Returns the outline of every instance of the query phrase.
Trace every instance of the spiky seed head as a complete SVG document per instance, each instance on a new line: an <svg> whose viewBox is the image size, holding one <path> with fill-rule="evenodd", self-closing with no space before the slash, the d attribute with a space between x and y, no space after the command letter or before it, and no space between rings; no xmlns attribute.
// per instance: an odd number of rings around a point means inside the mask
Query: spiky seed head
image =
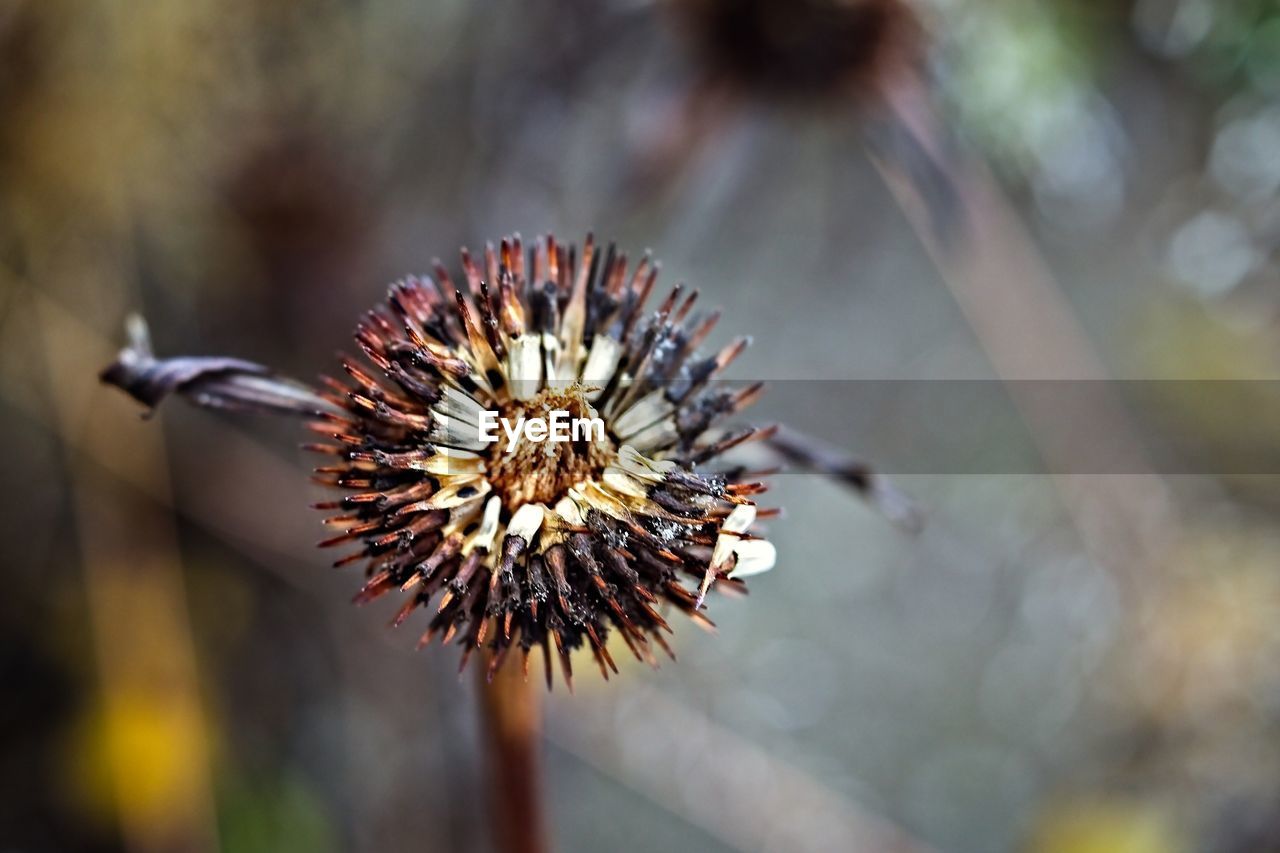
<svg viewBox="0 0 1280 853"><path fill-rule="evenodd" d="M309 448L328 457L316 477L346 495L320 504L334 533L323 545L356 547L336 564L365 563L367 579L356 600L363 603L397 590L408 596L394 621L403 622L421 608L431 615L422 642L438 637L463 644L463 665L477 648L488 647L491 674L516 648L525 667L534 648L546 657L549 686L553 654L569 681L571 651L588 647L605 678L616 669L607 641L616 633L636 657L655 664L655 647L668 653L666 611L682 611L704 627L703 599L711 587L743 589L741 577L773 567L774 547L752 532L761 485L736 472L716 474L706 468L726 448L770 434L764 429L722 434L717 427L756 398L759 388L735 389L712 381L743 348L741 339L708 356L698 350L719 316L695 311L697 295L678 286L650 308L659 266L646 257L633 267L612 245L602 253L589 235L580 253L548 236L526 250L516 235L487 248L478 262L464 249L460 284L438 263L433 277L409 277L391 286L387 302L365 315L354 336L368 363L346 360L343 380L326 379L325 412L309 426L326 438ZM512 423L558 411L603 422L604 433L560 442L484 442L479 424L487 411Z"/></svg>

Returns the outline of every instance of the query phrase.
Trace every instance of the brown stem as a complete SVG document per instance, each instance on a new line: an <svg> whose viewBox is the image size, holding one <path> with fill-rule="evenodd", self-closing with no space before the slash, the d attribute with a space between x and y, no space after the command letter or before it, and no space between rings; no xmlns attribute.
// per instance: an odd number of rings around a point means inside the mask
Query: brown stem
<svg viewBox="0 0 1280 853"><path fill-rule="evenodd" d="M928 195L903 165L880 157L874 162L979 340L998 376L1009 384L1010 393L1060 488L1086 548L1131 591L1161 565L1160 556L1178 536L1177 510L1167 485L1152 467L1140 431L1107 381L1111 378L1030 233L981 159L943 150L941 122L924 79L910 74L886 82L885 99L889 108L941 174L946 172L960 221L955 234L939 233L930 216ZM1113 471L1129 476L1088 476L1071 472L1078 460L1098 459L1098 448L1105 448ZM1088 397L1060 395L1045 383L1014 380L1078 379L1088 382ZM1071 399L1072 410L1063 412L1064 399Z"/></svg>
<svg viewBox="0 0 1280 853"><path fill-rule="evenodd" d="M497 850L501 853L546 853L549 849L540 793L539 764L540 711L538 694L524 678L520 667L509 661L488 679L486 666L475 667L480 674L479 691L481 723L487 743L488 761L491 777L492 819Z"/></svg>

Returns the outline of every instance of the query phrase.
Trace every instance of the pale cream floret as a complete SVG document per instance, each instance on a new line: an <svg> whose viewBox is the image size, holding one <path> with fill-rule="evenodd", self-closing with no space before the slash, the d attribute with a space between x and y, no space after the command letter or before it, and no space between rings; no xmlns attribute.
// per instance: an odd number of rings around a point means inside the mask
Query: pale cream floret
<svg viewBox="0 0 1280 853"><path fill-rule="evenodd" d="M726 574L731 577L745 577L770 570L776 562L776 550L770 541L757 539L743 540L739 534L746 533L756 518L756 509L754 505L744 504L735 507L723 523L712 554L711 567L715 572L724 571L731 559L735 562Z"/></svg>
<svg viewBox="0 0 1280 853"><path fill-rule="evenodd" d="M645 498L648 493L646 488L641 482L619 467L612 465L605 469L602 478L604 484L617 493L636 498Z"/></svg>
<svg viewBox="0 0 1280 853"><path fill-rule="evenodd" d="M581 377L584 384L596 386L595 390L587 392L587 399L594 402L602 394L607 383L613 376L621 359L623 348L618 341L603 335L597 335L593 340L585 366L582 371Z"/></svg>
<svg viewBox="0 0 1280 853"><path fill-rule="evenodd" d="M432 409L430 414L439 427L431 432L430 437L437 442L464 449L479 451L485 448L485 443L479 439L479 425L478 418L467 421L463 419L452 417Z"/></svg>
<svg viewBox="0 0 1280 853"><path fill-rule="evenodd" d="M675 461L665 460L661 461L652 459L641 454L635 447L628 444L623 444L618 451L617 464L633 477L655 484L663 481L668 474L677 467Z"/></svg>
<svg viewBox="0 0 1280 853"><path fill-rule="evenodd" d="M519 400L527 400L533 398L541 389L543 372L540 335L523 333L510 342L508 353L508 368L510 385L513 397Z"/></svg>
<svg viewBox="0 0 1280 853"><path fill-rule="evenodd" d="M499 529L499 518L502 504L500 496L494 495L486 502L482 519L479 527L463 546L463 555L469 555L474 549L482 549L486 551L493 551L494 542Z"/></svg>
<svg viewBox="0 0 1280 853"><path fill-rule="evenodd" d="M561 377L558 370L560 351L560 344L558 339L555 335L548 333L543 333L541 337L541 343L544 359L544 368L547 388L560 388L570 377Z"/></svg>
<svg viewBox="0 0 1280 853"><path fill-rule="evenodd" d="M566 524L575 527L582 527L586 525L577 502L574 497L576 490L570 489L568 494L556 503L555 511Z"/></svg>
<svg viewBox="0 0 1280 853"><path fill-rule="evenodd" d="M597 482L582 483L581 492L584 501L589 507L605 513L615 518L627 518L630 514L624 503L604 489Z"/></svg>
<svg viewBox="0 0 1280 853"><path fill-rule="evenodd" d="M485 407L469 395L461 390L445 384L441 389L441 399L435 405L435 410L441 414L464 422L475 423Z"/></svg>
<svg viewBox="0 0 1280 853"><path fill-rule="evenodd" d="M664 389L658 389L646 395L613 420L614 433L624 441L660 420L669 417L675 410L675 406L664 397Z"/></svg>
<svg viewBox="0 0 1280 853"><path fill-rule="evenodd" d="M734 567L728 573L729 577L746 577L769 571L775 566L777 556L775 547L772 542L762 539L739 540L733 549L736 560Z"/></svg>
<svg viewBox="0 0 1280 853"><path fill-rule="evenodd" d="M630 442L638 449L642 451L657 451L670 446L675 443L679 436L674 421L669 417L654 423L629 438Z"/></svg>
<svg viewBox="0 0 1280 853"><path fill-rule="evenodd" d="M507 536L515 536L521 539L527 544L531 542L544 521L545 509L541 504L529 503L520 507L514 514L508 524L507 531Z"/></svg>

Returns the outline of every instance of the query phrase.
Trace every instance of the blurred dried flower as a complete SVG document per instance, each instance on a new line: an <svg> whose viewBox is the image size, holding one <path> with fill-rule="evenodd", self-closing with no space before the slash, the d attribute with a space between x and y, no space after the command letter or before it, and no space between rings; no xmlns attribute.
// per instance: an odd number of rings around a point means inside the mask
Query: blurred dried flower
<svg viewBox="0 0 1280 853"><path fill-rule="evenodd" d="M869 154L912 186L928 210L935 233L945 242L952 238L963 213L952 173L953 141L933 103L932 82L926 68L928 40L922 16L907 0L672 0L673 18L689 44L697 70L673 109L653 126L637 154L632 185L647 193L681 172L697 152L723 133L728 120L743 115L751 102L778 102L816 107L828 121L857 116Z"/></svg>
<svg viewBox="0 0 1280 853"><path fill-rule="evenodd" d="M921 34L915 13L900 0L704 0L680 0L674 5L685 21L686 28L712 74L753 93L807 99L862 93L919 59Z"/></svg>
<svg viewBox="0 0 1280 853"><path fill-rule="evenodd" d="M647 256L633 268L612 246L602 254L589 236L581 254L548 236L526 254L518 236L487 247L481 266L463 249L465 293L438 262L435 278L409 277L391 287L386 305L369 311L354 337L374 369L345 358L346 381L325 378L320 390L282 379L257 364L224 358L154 359L141 329L102 378L152 406L174 392L201 406L294 413L314 419L308 425L327 440L306 447L333 460L316 470L318 481L350 494L317 507L335 513L324 522L337 532L321 546L359 546L335 565L365 562L367 580L355 601L365 603L397 589L410 593L394 624L436 601L423 644L438 636L464 644L463 666L476 647L489 647L489 675L518 647L527 671L530 650L541 646L550 687L553 647L571 684L570 651L588 645L605 677L616 667L606 644L615 629L638 659L656 663L653 645L671 653L661 633L671 630L659 609L664 603L709 626L699 609L711 585L742 590L742 577L773 567L775 548L749 530L760 515L752 498L766 488L739 469L712 474L701 467L731 447L773 435L770 428L711 434L715 424L752 403L762 385L733 389L710 383L748 343L740 338L709 357L696 354L719 315L693 311L698 294L677 285L653 311L644 310L659 269ZM557 411L604 420L605 436L555 443L486 444L477 428L485 411L512 419Z"/></svg>

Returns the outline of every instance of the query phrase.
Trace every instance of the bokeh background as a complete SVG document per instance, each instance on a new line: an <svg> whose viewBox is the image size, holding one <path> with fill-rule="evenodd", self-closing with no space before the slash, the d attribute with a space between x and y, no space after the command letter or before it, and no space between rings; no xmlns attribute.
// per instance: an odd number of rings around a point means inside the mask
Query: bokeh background
<svg viewBox="0 0 1280 853"><path fill-rule="evenodd" d="M907 536L841 485L797 471L778 476L772 498L788 513L769 527L781 561L744 599L712 601L715 638L686 626L677 632L679 663L555 693L548 702L545 779L558 850L1035 850L1038 853L1280 850L1280 7L1271 0L930 0L912 6L948 168L986 199L965 228L983 237L931 254L929 227L890 191L894 140L874 75L898 73L869 35L791 25L805 3L741 3L786 40L836 35L870 40L848 85L766 86L770 75L718 73L712 59L742 47L751 27L700 27L679 0L0 0L0 849L8 851L478 851L492 849L471 679L457 679L456 656L386 629L390 611L348 605L358 582L312 549L320 528L295 425L172 406L142 421L134 404L95 378L122 341L124 319L133 310L149 319L157 352L235 354L308 378L330 367L354 320L395 278L512 231L577 239L588 229L633 251L652 246L668 278L688 280L724 309L726 335L752 333L756 343L734 367L780 387L758 420L786 419L854 454L880 461L928 511L922 534ZM1054 417L1038 395L1010 391L1033 450L1011 463L1001 450L1013 438L972 411L929 408L955 380L1091 379L1105 390L1071 417ZM1091 425L1126 449L1114 470L1072 470L1072 437ZM938 432L963 431L966 458L935 456ZM1195 465L1144 452L1170 443L1197 447ZM1205 382L1236 380L1231 395L1207 395Z"/></svg>

